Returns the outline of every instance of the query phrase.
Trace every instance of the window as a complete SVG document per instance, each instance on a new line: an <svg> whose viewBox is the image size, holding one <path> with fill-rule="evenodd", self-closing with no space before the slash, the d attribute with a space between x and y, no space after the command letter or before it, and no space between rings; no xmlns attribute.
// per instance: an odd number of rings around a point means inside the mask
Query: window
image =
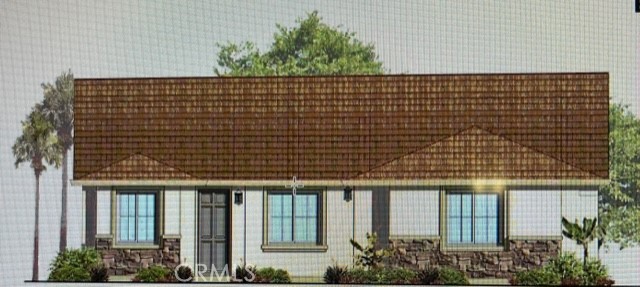
<svg viewBox="0 0 640 287"><path fill-rule="evenodd" d="M117 193L117 238L119 243L154 243L156 238L157 215L156 208L156 193L149 192L145 193L126 193Z"/></svg>
<svg viewBox="0 0 640 287"><path fill-rule="evenodd" d="M294 243L321 244L321 225L322 227L321 216L321 193L313 192L299 192L294 196L290 193L269 192L268 197L268 243Z"/></svg>
<svg viewBox="0 0 640 287"><path fill-rule="evenodd" d="M452 244L475 244L496 245L501 243L500 218L500 196L495 193L448 192L447 195L447 243Z"/></svg>

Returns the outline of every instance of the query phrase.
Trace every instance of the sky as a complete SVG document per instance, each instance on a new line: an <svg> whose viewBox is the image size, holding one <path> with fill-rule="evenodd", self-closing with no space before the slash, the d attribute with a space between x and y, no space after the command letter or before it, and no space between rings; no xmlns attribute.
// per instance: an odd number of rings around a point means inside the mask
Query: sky
<svg viewBox="0 0 640 287"><path fill-rule="evenodd" d="M619 1L317 1L76 1L0 1L0 229L0 285L14 284L30 278L34 214L34 176L28 164L15 169L11 146L22 130L20 123L34 104L43 98L41 83L53 81L62 72L71 68L76 78L125 77L212 76L219 43L253 41L262 51L268 48L278 23L291 28L297 19L316 9L326 23L355 33L361 41L373 44L388 73L426 73L596 72L609 72L611 101L629 104L636 113L640 112L638 43L640 28L640 14L634 13L633 0ZM61 171L50 168L43 175L41 186L41 228L40 269L41 279L45 279L49 263L57 251L60 208ZM79 187L72 187L69 198L69 245L74 247L80 246L81 228L81 193Z"/></svg>

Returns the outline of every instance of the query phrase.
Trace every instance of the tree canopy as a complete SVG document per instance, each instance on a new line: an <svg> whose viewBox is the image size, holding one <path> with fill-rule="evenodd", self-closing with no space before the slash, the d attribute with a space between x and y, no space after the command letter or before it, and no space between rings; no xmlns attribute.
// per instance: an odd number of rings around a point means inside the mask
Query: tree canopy
<svg viewBox="0 0 640 287"><path fill-rule="evenodd" d="M37 177L47 168L43 161L50 165L59 166L61 161L60 154L60 145L54 133L53 127L46 119L42 112L41 106L37 105L22 123L23 129L23 133L17 138L15 143L12 148L13 153L16 159L15 163L16 169L21 163L30 162Z"/></svg>
<svg viewBox="0 0 640 287"><path fill-rule="evenodd" d="M334 75L357 74L382 74L384 71L382 62L380 62L372 44L366 44L355 38L355 32L341 31L336 27L331 27L324 23L316 11L308 14L306 19L298 18L296 27L289 28L276 24L278 30L274 35L274 40L269 50L262 53L253 42L218 44L219 49L217 66L213 71L219 76L263 76L286 75Z"/></svg>
<svg viewBox="0 0 640 287"><path fill-rule="evenodd" d="M609 113L609 161L610 183L600 188L600 215L601 223L606 227L607 233L606 239L620 244L622 248L640 243L640 120L629 111L628 107L618 104L612 104Z"/></svg>

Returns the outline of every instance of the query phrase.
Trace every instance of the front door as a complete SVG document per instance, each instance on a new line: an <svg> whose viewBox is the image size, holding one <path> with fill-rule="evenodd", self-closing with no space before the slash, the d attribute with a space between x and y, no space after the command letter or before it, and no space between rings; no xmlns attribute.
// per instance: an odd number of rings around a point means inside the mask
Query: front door
<svg viewBox="0 0 640 287"><path fill-rule="evenodd" d="M229 262L229 250L228 246L229 232L229 190L200 190L198 196L198 263L206 266L207 274L215 267L220 273Z"/></svg>

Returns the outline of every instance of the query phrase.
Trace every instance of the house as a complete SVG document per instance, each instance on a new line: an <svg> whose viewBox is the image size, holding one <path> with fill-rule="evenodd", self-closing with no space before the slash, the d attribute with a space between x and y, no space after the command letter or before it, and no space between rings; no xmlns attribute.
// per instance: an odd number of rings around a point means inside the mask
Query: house
<svg viewBox="0 0 640 287"><path fill-rule="evenodd" d="M597 216L598 186L608 181L608 73L543 73L537 74L386 75L374 76L254 77L83 79L75 80L75 139L73 184L83 186L84 245L98 248L112 274L128 274L152 264L175 265L185 262L205 273L243 262L286 269L294 276L320 277L329 264L352 264L354 251L348 239L364 242L366 232L377 232L380 246L389 246L397 251L387 264L416 268L446 264L465 271L471 277L506 277L518 270L538 266L561 251L581 251L572 241L562 238L561 216L572 219Z"/></svg>

